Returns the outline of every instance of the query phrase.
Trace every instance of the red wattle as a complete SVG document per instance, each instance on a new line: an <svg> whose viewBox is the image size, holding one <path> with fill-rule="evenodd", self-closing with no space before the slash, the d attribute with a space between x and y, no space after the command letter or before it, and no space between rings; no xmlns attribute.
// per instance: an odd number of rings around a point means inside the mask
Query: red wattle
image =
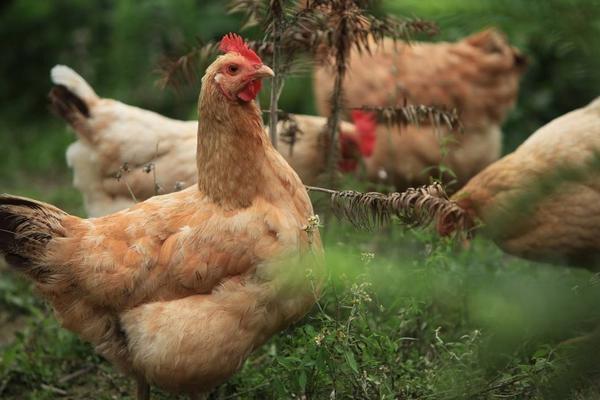
<svg viewBox="0 0 600 400"><path fill-rule="evenodd" d="M255 99L260 91L263 83L259 80L254 80L247 84L243 90L238 93L238 98L246 102L248 102Z"/></svg>
<svg viewBox="0 0 600 400"><path fill-rule="evenodd" d="M373 113L359 110L352 110L351 115L352 119L358 133L359 138L358 143L361 154L365 157L371 156L374 150L376 139L376 134L377 122Z"/></svg>

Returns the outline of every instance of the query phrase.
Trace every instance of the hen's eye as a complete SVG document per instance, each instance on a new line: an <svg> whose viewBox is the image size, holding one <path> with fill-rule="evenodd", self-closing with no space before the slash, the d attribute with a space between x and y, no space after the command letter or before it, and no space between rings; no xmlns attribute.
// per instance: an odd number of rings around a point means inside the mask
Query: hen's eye
<svg viewBox="0 0 600 400"><path fill-rule="evenodd" d="M233 74L237 73L239 69L239 66L234 64L232 64L227 67L227 69L228 73Z"/></svg>

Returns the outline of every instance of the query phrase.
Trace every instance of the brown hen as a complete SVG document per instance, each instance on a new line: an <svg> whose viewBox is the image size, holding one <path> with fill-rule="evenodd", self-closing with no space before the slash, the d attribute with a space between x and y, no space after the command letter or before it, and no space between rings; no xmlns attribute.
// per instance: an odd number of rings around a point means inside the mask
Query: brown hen
<svg viewBox="0 0 600 400"><path fill-rule="evenodd" d="M571 112L552 121L534 133L514 152L489 166L473 178L452 198L474 222L478 219L484 223L484 232L508 253L534 260L573 264L591 268L600 267L600 98L587 106ZM453 221L443 220L437 225L442 234L447 234L455 228Z"/></svg>
<svg viewBox="0 0 600 400"><path fill-rule="evenodd" d="M313 210L306 190L295 172L273 148L265 136L260 111L253 100L260 90L261 79L274 74L236 35L228 35L220 43L226 53L209 66L204 76L199 101L197 184L179 192L158 196L115 214L86 220L68 214L50 205L33 200L6 195L0 196L0 251L12 265L34 280L40 293L49 301L62 325L93 344L98 352L125 372L137 378L140 398L148 398L147 382L174 392L193 394L206 393L236 372L250 353L275 333L305 314L315 301L315 283L307 281L307 268L319 271L321 248L318 230L311 222Z"/></svg>
<svg viewBox="0 0 600 400"><path fill-rule="evenodd" d="M406 100L410 104L420 104L457 109L464 128L462 132L449 132L445 127L436 132L431 126L402 128L378 128L377 143L373 156L367 162L369 177L393 184L399 190L429 181L429 176L437 174L431 168L441 164L455 171L459 184L464 184L467 180L501 155L501 125L517 98L520 78L525 68L525 59L518 51L509 45L503 35L494 29L489 29L454 43L420 43L406 44L387 39L379 44L371 43L372 53L352 50L349 60L349 67L343 86L347 108L366 106L381 107L403 105ZM321 115L329 115L330 99L334 75L330 65L324 64L316 68L314 75L314 88L318 110ZM442 156L446 149L449 155Z"/></svg>

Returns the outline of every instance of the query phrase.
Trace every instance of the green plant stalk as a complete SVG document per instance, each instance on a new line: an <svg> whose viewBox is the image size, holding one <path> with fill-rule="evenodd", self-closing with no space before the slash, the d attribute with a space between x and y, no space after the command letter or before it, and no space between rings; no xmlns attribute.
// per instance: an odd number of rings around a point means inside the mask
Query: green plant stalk
<svg viewBox="0 0 600 400"><path fill-rule="evenodd" d="M345 42L349 33L348 26L347 16L343 15L340 20L339 25L339 31L336 40L336 54L335 63L336 73L334 86L331 98L332 110L327 122L327 132L329 139L328 146L328 150L326 154L326 165L329 178L329 183L331 187L335 187L336 168L338 135L342 105L343 93L342 85L346 74L347 66L346 62L350 48ZM348 4L344 3L344 9Z"/></svg>
<svg viewBox="0 0 600 400"><path fill-rule="evenodd" d="M272 68L274 72L274 76L272 79L270 98L270 111L269 130L271 143L277 150L278 136L277 128L278 122L278 102L281 91L280 89L281 83L279 59L283 12L280 0L272 0L271 7L273 14L273 55Z"/></svg>
<svg viewBox="0 0 600 400"><path fill-rule="evenodd" d="M337 133L339 129L341 109L342 105L342 83L344 79L346 70L345 63L339 64L337 60L341 57L336 57L337 70L333 93L332 96L332 111L327 124L329 140L327 155L327 168L329 175L330 186L335 187L336 166L337 152L338 149L336 144L338 143Z"/></svg>
<svg viewBox="0 0 600 400"><path fill-rule="evenodd" d="M277 63L278 53L277 44L275 44L273 54L273 61L272 65L275 75L272 79L270 98L270 109L269 113L270 117L269 124L270 139L273 146L277 148L278 135L277 131L278 117L277 109L278 111L278 83L279 79L278 74L278 61Z"/></svg>

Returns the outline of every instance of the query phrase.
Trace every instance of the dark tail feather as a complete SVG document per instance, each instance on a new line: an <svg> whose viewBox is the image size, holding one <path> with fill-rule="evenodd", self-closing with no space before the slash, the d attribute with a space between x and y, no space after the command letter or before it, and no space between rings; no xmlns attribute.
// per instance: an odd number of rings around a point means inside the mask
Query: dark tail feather
<svg viewBox="0 0 600 400"><path fill-rule="evenodd" d="M59 116L71 124L74 116L78 114L82 117L89 118L90 114L88 106L82 99L62 85L56 85L50 90L49 97L52 110Z"/></svg>
<svg viewBox="0 0 600 400"><path fill-rule="evenodd" d="M54 85L49 94L52 111L70 124L74 128L77 133L87 136L89 135L88 119L91 114L90 107L100 99L93 89L79 74L69 67L62 65L57 65L50 71L51 80Z"/></svg>
<svg viewBox="0 0 600 400"><path fill-rule="evenodd" d="M55 85L51 90L48 96L50 101L50 108L54 114L65 120L76 132L87 136L87 120L90 116L89 106L79 97L62 85Z"/></svg>
<svg viewBox="0 0 600 400"><path fill-rule="evenodd" d="M68 214L53 206L25 198L8 195L0 195L0 254L4 255L8 263L17 268L24 270L24 272L38 276L45 271L43 267L47 245L53 238L64 236L64 229L61 224L61 219Z"/></svg>

